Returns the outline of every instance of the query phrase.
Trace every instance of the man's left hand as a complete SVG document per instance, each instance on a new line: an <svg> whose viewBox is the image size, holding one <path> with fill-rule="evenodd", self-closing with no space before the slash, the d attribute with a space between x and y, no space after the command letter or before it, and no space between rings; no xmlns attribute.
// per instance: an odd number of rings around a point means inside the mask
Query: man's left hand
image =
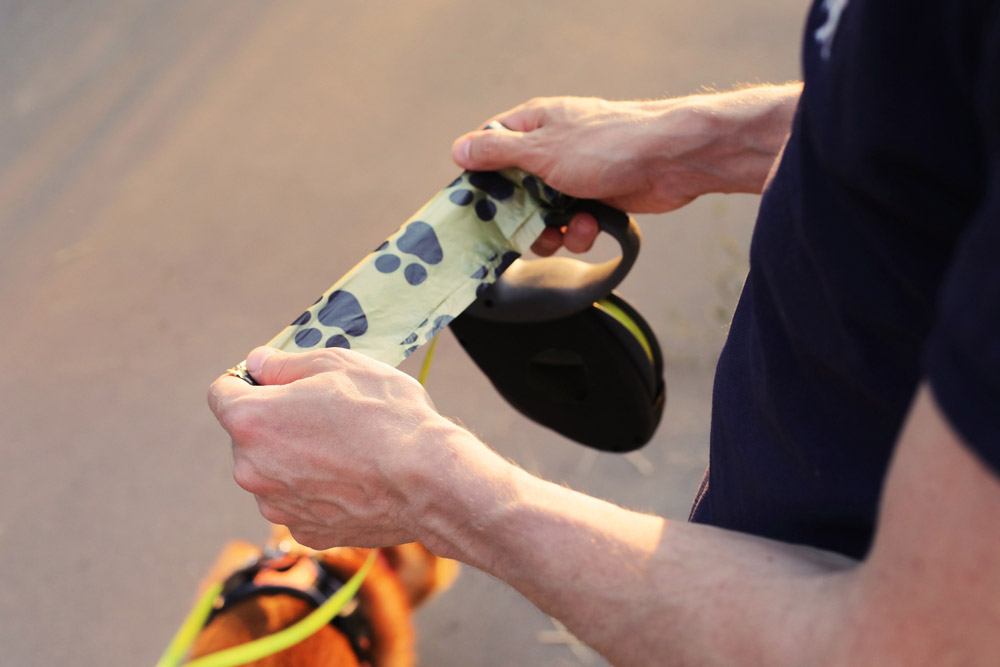
<svg viewBox="0 0 1000 667"><path fill-rule="evenodd" d="M433 494L429 478L439 478L475 450L489 450L470 434L438 414L424 389L406 374L361 354L337 348L292 355L272 348L255 348L246 361L251 376L262 386L252 386L230 375L218 378L209 389L209 406L233 440L233 475L237 484L255 496L262 516L272 522L287 525L297 540L315 549L338 545L381 546L406 542L421 538L415 532L420 522L413 515Z"/></svg>

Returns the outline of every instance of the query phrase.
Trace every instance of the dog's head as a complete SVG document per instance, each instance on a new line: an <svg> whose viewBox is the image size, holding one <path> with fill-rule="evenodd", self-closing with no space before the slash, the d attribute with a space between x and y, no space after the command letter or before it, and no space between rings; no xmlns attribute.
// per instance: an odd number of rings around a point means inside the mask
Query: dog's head
<svg viewBox="0 0 1000 667"><path fill-rule="evenodd" d="M288 665L409 665L414 663L414 637L409 611L436 592L445 589L457 574L457 563L437 557L420 544L413 543L382 549L360 589L355 602L343 610L345 622L329 624L299 644L252 664L273 667ZM278 593L254 595L238 601L216 613L197 638L192 650L192 657L198 657L274 633L302 619L312 611L315 605L296 595ZM318 552L298 544L284 527L275 527L267 550L285 553L288 564L299 558L315 557L342 582L348 580L365 562L371 550L343 547ZM235 541L227 546L205 580L206 586L227 578L259 559L263 551L256 546Z"/></svg>

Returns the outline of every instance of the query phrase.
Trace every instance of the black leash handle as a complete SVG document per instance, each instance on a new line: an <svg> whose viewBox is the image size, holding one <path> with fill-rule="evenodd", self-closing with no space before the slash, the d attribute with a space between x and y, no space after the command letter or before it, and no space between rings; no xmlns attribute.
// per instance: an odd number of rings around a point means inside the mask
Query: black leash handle
<svg viewBox="0 0 1000 667"><path fill-rule="evenodd" d="M550 226L566 224L575 213L586 212L594 216L601 231L610 234L621 246L621 257L601 263L590 263L567 257L552 257L530 260L518 259L465 311L481 319L504 322L537 322L561 318L590 307L592 303L607 296L624 278L635 262L641 243L641 234L638 226L632 218L622 211L595 200L579 199L549 221Z"/></svg>

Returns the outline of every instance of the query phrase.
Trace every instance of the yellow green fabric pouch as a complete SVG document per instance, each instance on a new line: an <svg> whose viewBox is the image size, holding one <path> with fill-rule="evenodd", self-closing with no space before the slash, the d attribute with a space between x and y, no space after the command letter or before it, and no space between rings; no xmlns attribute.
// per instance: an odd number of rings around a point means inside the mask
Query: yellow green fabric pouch
<svg viewBox="0 0 1000 667"><path fill-rule="evenodd" d="M434 336L467 307L521 254L537 239L546 225L546 219L556 219L573 201L522 170L513 168L495 172L465 172L431 199L394 233L332 286L320 298L267 344L289 352L302 352L331 347L349 348L394 366ZM235 374L249 380L244 369L237 368Z"/></svg>

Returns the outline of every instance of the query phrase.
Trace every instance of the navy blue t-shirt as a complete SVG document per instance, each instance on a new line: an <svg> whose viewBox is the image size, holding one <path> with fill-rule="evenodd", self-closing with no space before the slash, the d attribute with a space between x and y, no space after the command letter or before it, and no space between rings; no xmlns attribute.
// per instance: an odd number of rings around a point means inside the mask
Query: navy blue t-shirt
<svg viewBox="0 0 1000 667"><path fill-rule="evenodd" d="M862 557L871 543L879 496L892 450L918 383L925 378L952 425L994 472L1000 471L1000 2L955 0L901 3L890 0L824 0L815 2L808 17L803 46L804 87L791 135L780 164L763 197L751 246L750 270L716 373L709 468L691 520Z"/></svg>

